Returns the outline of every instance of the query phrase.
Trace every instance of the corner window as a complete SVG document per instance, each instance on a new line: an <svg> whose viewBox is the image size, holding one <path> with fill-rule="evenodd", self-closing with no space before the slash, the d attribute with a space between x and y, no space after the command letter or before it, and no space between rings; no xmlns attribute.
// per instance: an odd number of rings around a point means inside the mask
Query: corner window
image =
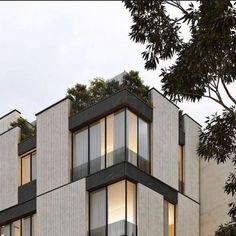
<svg viewBox="0 0 236 236"><path fill-rule="evenodd" d="M179 190L182 194L184 191L184 163L183 150L183 146L179 145L178 148L178 172L179 186Z"/></svg>
<svg viewBox="0 0 236 236"><path fill-rule="evenodd" d="M20 219L9 224L4 226L0 227L0 235L3 236L36 236L36 214L34 214L34 215L26 217L27 218Z"/></svg>
<svg viewBox="0 0 236 236"><path fill-rule="evenodd" d="M144 171L148 172L150 171L149 150L149 124L129 110L127 109L122 109L105 117L90 125L78 131L73 134L73 180L77 180L91 174L103 169L122 162L127 161L138 167Z"/></svg>
<svg viewBox="0 0 236 236"><path fill-rule="evenodd" d="M175 236L175 205L172 204L167 201L165 201L164 204L164 224L165 236Z"/></svg>
<svg viewBox="0 0 236 236"><path fill-rule="evenodd" d="M20 180L20 185L23 185L28 183L36 179L37 175L37 165L36 152L33 152L25 156L21 157L20 163L21 169L19 178Z"/></svg>
<svg viewBox="0 0 236 236"><path fill-rule="evenodd" d="M90 236L114 236L121 235L136 236L136 185L129 181L124 180L90 193Z"/></svg>

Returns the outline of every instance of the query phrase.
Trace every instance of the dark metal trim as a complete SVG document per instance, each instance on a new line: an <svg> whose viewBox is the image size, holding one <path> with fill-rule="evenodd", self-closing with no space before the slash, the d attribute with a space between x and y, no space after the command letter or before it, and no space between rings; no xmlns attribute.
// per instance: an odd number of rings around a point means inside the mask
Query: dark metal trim
<svg viewBox="0 0 236 236"><path fill-rule="evenodd" d="M4 210L0 212L0 226L5 225L18 219L23 218L30 215L35 213L36 211L36 199L34 199L21 204L19 204Z"/></svg>
<svg viewBox="0 0 236 236"><path fill-rule="evenodd" d="M136 96L127 90L123 89L117 93L87 108L82 110L76 114L69 118L69 127L70 131L74 131L101 118L119 109L124 107L128 107L131 111L133 111L139 116L148 121L152 121L153 111L152 113L152 108L146 104L140 99Z"/></svg>
<svg viewBox="0 0 236 236"><path fill-rule="evenodd" d="M18 154L19 156L23 155L23 154L28 152L31 151L31 150L36 148L36 136L32 136L34 137L31 137L18 144Z"/></svg>
<svg viewBox="0 0 236 236"><path fill-rule="evenodd" d="M36 196L36 191L37 181L35 180L32 181L19 187L18 188L18 203L22 203L30 200L35 198Z"/></svg>
<svg viewBox="0 0 236 236"><path fill-rule="evenodd" d="M173 204L177 204L178 198L178 191L166 184L129 163L125 162L120 163L105 169L100 171L87 177L86 178L86 191L92 191L103 187L116 182L120 180L126 179L130 180L135 183L140 183L155 191L164 196L165 199Z"/></svg>

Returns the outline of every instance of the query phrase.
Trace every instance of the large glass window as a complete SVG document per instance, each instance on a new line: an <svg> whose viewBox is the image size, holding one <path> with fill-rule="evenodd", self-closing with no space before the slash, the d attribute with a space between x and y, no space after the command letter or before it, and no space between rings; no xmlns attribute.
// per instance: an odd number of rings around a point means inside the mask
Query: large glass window
<svg viewBox="0 0 236 236"><path fill-rule="evenodd" d="M33 215L16 221L15 221L7 225L0 227L0 235L3 236L36 236L36 214Z"/></svg>
<svg viewBox="0 0 236 236"><path fill-rule="evenodd" d="M85 177L86 175L94 173L100 170L124 161L126 160L136 166L149 173L150 166L149 157L149 124L126 108L111 114L88 126L74 133L73 138L73 180L76 180Z"/></svg>
<svg viewBox="0 0 236 236"><path fill-rule="evenodd" d="M25 156L21 157L21 164L20 162L21 170L19 174L20 184L21 185L23 185L28 183L31 181L35 180L37 177L37 164L36 160L37 160L36 156L36 152L31 152L33 153L30 153Z"/></svg>
<svg viewBox="0 0 236 236"><path fill-rule="evenodd" d="M107 144L106 148L107 152L106 154L107 158L107 163L106 167L108 167L117 163L121 162L125 160L125 112L123 111L119 111L119 112L112 114L111 115L107 117L106 128L106 132Z"/></svg>
<svg viewBox="0 0 236 236"><path fill-rule="evenodd" d="M90 173L93 173L105 168L105 119L101 119L100 121L90 126Z"/></svg>
<svg viewBox="0 0 236 236"><path fill-rule="evenodd" d="M90 235L95 236L118 236L123 235L136 236L136 185L126 180L124 180L108 186L107 187L90 193Z"/></svg>
<svg viewBox="0 0 236 236"><path fill-rule="evenodd" d="M183 157L184 159L183 154L183 146L179 145L178 148L178 171L179 187L179 191L183 193L184 191L184 165L183 161L184 163Z"/></svg>
<svg viewBox="0 0 236 236"><path fill-rule="evenodd" d="M90 196L90 235L93 236L105 236L106 234L106 188L104 188L99 190L98 190L91 193Z"/></svg>
<svg viewBox="0 0 236 236"><path fill-rule="evenodd" d="M122 181L115 184L108 186L108 235L110 236L125 235L125 231L126 207L126 203L125 199L126 195L125 190L125 181Z"/></svg>
<svg viewBox="0 0 236 236"><path fill-rule="evenodd" d="M144 119L139 118L138 123L139 124L138 129L139 130L138 137L138 143L139 163L139 168L147 172L151 171L150 170L149 153L149 127L148 123L143 120Z"/></svg>
<svg viewBox="0 0 236 236"><path fill-rule="evenodd" d="M137 128L137 123L138 119L136 115L128 110L127 113L127 141L128 157L128 161L133 164L136 165L137 165Z"/></svg>
<svg viewBox="0 0 236 236"><path fill-rule="evenodd" d="M165 227L164 228L165 232L165 236L175 236L175 205L172 204L167 201L165 201L164 204L164 223Z"/></svg>
<svg viewBox="0 0 236 236"><path fill-rule="evenodd" d="M74 138L73 149L74 147L73 156L73 179L79 179L86 176L88 173L88 130L89 129L85 128L79 131L74 134Z"/></svg>

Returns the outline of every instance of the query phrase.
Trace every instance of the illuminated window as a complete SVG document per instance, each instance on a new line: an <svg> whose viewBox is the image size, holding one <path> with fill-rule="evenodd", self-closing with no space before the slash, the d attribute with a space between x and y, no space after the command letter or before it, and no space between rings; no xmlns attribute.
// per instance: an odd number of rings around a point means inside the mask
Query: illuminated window
<svg viewBox="0 0 236 236"><path fill-rule="evenodd" d="M73 180L77 180L103 169L122 162L126 160L146 172L150 172L149 149L149 124L145 121L126 108L109 115L77 131L73 135Z"/></svg>
<svg viewBox="0 0 236 236"><path fill-rule="evenodd" d="M165 236L175 236L175 205L172 204L166 201L165 200L164 207L164 212L165 218L164 220L165 224Z"/></svg>
<svg viewBox="0 0 236 236"><path fill-rule="evenodd" d="M34 152L22 157L21 158L21 170L19 174L19 178L21 183L21 185L23 185L30 182L31 181L35 180L37 176L37 163L36 152Z"/></svg>
<svg viewBox="0 0 236 236"><path fill-rule="evenodd" d="M133 164L137 166L137 151L138 153L137 146L137 125L138 119L136 115L128 110L127 113L127 139L128 157L128 161Z"/></svg>
<svg viewBox="0 0 236 236"><path fill-rule="evenodd" d="M184 191L184 167L183 146L179 145L178 148L178 170L179 186L179 191L183 193Z"/></svg>
<svg viewBox="0 0 236 236"><path fill-rule="evenodd" d="M126 180L124 180L108 186L107 187L90 193L90 235L95 236L103 236L107 235L112 236L123 235L136 236L136 185Z"/></svg>
<svg viewBox="0 0 236 236"><path fill-rule="evenodd" d="M106 147L106 167L116 164L125 160L125 113L122 109L122 111L117 112L108 116L106 120L106 138L107 142Z"/></svg>
<svg viewBox="0 0 236 236"><path fill-rule="evenodd" d="M34 214L34 215L26 217L27 218L20 219L9 224L4 226L0 227L0 235L3 236L35 236L37 235L36 228L36 214Z"/></svg>

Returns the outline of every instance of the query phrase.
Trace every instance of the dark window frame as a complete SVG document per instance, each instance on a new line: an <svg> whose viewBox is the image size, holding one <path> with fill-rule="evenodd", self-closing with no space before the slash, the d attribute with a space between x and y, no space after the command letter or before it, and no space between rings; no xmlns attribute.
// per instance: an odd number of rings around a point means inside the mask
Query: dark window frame
<svg viewBox="0 0 236 236"><path fill-rule="evenodd" d="M37 158L37 152L38 151L34 150L32 151L31 151L28 153L21 156L20 157L20 175L21 173L20 180L20 185L19 187L29 183L33 181L32 176L32 156L36 154L36 160ZM30 181L26 183L22 184L22 176L23 170L22 165L22 161L25 157L29 156L30 160ZM36 161L37 163L37 160Z"/></svg>
<svg viewBox="0 0 236 236"><path fill-rule="evenodd" d="M98 171L100 171L109 167L111 166L107 166L107 117L118 112L124 112L124 133L125 131L124 138L124 161L127 162L128 160L128 143L127 136L128 132L127 128L128 116L128 111L129 111L136 115L137 119L137 165L136 167L140 168L139 161L139 120L141 119L147 123L148 127L148 163L149 161L148 166L149 169L147 173L151 175L151 159L152 161L151 154L151 123L145 119L141 117L132 110L127 107L124 107L103 116L89 124L85 125L86 126L81 127L73 132L71 137L72 143L72 150L71 161L72 165L71 172L71 182L81 179L97 172L91 173L90 170L90 160L91 162L90 155L90 127L94 125L95 123L101 121L99 120L104 119L104 123L105 127L104 129L105 137L105 167L102 169ZM87 171L87 175L84 176L78 179L79 178L74 178L73 172L75 167L74 166L74 154L75 156L74 149L74 141L76 133L83 129L87 129L88 131L88 160Z"/></svg>
<svg viewBox="0 0 236 236"><path fill-rule="evenodd" d="M100 189L104 188L106 192L106 222L105 235L108 236L108 200L108 188L109 186L120 182L125 181L125 235L127 235L127 230L128 232L127 225L128 221L127 220L127 183L128 181L133 184L135 185L135 201L134 205L136 209L135 210L135 222L136 236L138 236L137 218L137 183L134 182L129 180L130 179L123 179L111 184L105 186ZM89 228L89 236L91 236L91 229L90 231L91 223L90 221L91 209L90 205L91 201L91 193L94 191L90 191L92 192L89 192L89 203L88 209L89 213L89 224L88 222ZM97 190L93 190L95 191Z"/></svg>

